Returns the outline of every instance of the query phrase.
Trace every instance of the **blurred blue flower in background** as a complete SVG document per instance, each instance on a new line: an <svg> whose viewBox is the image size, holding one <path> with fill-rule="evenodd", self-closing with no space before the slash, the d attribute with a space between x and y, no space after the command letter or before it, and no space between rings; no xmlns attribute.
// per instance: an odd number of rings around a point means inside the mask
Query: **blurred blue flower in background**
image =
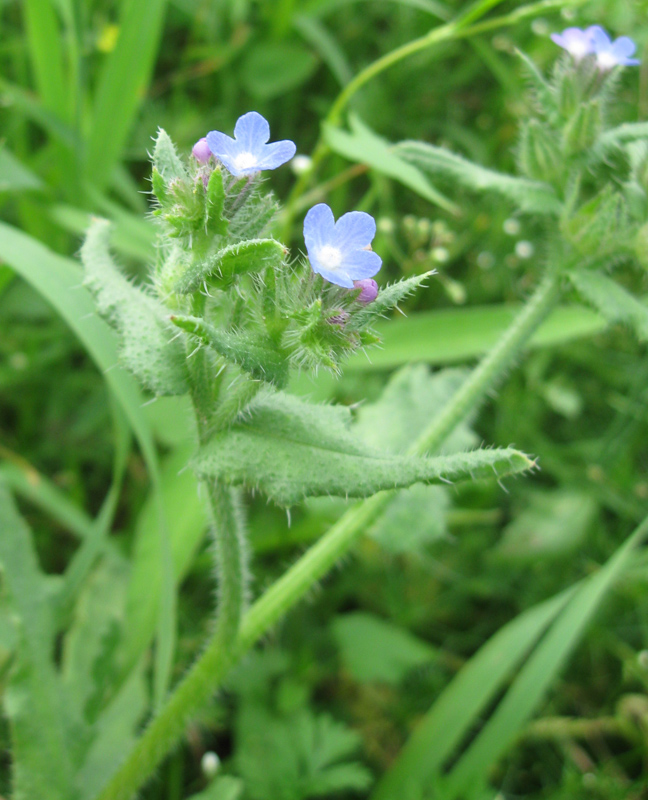
<svg viewBox="0 0 648 800"><path fill-rule="evenodd" d="M596 25L583 30L575 27L568 28L561 33L550 34L553 42L568 52L578 61L588 55L594 55L598 66L602 69L611 69L616 66L629 66L638 65L641 61L630 57L635 53L636 45L629 37L623 36L613 41L604 29L600 26Z"/></svg>
<svg viewBox="0 0 648 800"><path fill-rule="evenodd" d="M234 139L220 131L213 131L207 134L206 139L212 154L221 161L232 174L237 177L251 175L262 170L275 169L290 160L296 152L296 146L290 139L267 144L270 134L269 123L258 113L253 111L245 114L238 119L234 131Z"/></svg>
<svg viewBox="0 0 648 800"><path fill-rule="evenodd" d="M332 283L350 289L354 288L354 281L370 278L380 270L382 263L381 257L370 249L370 244L376 233L375 219L365 212L353 211L342 215L336 223L330 207L323 203L315 206L308 211L304 223L304 237L309 258L313 271Z"/></svg>
<svg viewBox="0 0 648 800"><path fill-rule="evenodd" d="M603 28L599 26L593 26L588 29L592 42L592 51L596 57L598 67L605 69L610 69L616 66L633 66L641 64L639 60L631 57L636 49L635 43L628 36L623 36L613 41Z"/></svg>

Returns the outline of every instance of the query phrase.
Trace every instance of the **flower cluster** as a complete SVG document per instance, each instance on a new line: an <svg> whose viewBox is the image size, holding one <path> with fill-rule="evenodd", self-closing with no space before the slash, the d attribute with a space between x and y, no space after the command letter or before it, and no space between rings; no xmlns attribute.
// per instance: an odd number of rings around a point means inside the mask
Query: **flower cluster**
<svg viewBox="0 0 648 800"><path fill-rule="evenodd" d="M372 278L381 268L382 260L370 247L376 232L376 222L369 214L362 212L345 213L336 223L330 207L322 203L310 209L304 221L304 238L312 270L329 282L348 289L360 290L356 299L361 305L374 301L378 293L378 285ZM268 144L270 136L269 124L259 113L252 111L240 117L236 123L233 138L219 131L211 131L194 145L191 153L200 164L207 164L213 156L235 177L251 177L263 170L275 169L293 158L297 146L288 139Z"/></svg>
<svg viewBox="0 0 648 800"><path fill-rule="evenodd" d="M636 49L635 43L628 36L623 36L613 41L607 33L601 26L595 25L584 30L574 27L568 28L559 34L555 33L551 35L552 41L572 55L575 60L579 61L587 56L593 56L598 67L602 70L609 70L617 66L632 66L640 64L639 60L632 57Z"/></svg>

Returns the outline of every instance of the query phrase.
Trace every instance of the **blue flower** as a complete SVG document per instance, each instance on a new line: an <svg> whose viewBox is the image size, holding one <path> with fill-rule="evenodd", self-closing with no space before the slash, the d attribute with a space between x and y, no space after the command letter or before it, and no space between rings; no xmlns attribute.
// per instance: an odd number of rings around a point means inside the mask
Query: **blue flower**
<svg viewBox="0 0 648 800"><path fill-rule="evenodd" d="M380 270L382 263L381 257L370 249L370 244L376 234L376 222L368 213L354 211L342 215L336 223L330 207L323 203L315 206L308 211L304 223L304 237L309 258L313 271L332 283L350 289L354 288L354 281L372 277Z"/></svg>
<svg viewBox="0 0 648 800"><path fill-rule="evenodd" d="M598 66L602 69L610 69L616 66L632 66L639 65L640 61L631 57L636 49L635 43L627 36L619 37L613 42L603 28L599 26L593 26L588 29L592 43L592 51L595 55Z"/></svg>
<svg viewBox="0 0 648 800"><path fill-rule="evenodd" d="M620 37L613 42L602 26L592 26L584 30L572 27L565 30L560 34L552 34L551 38L553 42L571 54L578 61L588 55L593 55L600 69L610 69L616 66L627 66L638 65L641 61L631 58L637 46L629 37Z"/></svg>
<svg viewBox="0 0 648 800"><path fill-rule="evenodd" d="M553 42L571 54L577 60L593 52L592 47L592 39L589 30L584 30L574 27L569 27L560 34L555 33L550 35Z"/></svg>
<svg viewBox="0 0 648 800"><path fill-rule="evenodd" d="M258 113L253 111L245 114L238 119L234 131L234 139L219 131L213 131L207 134L206 139L212 154L221 161L233 176L248 176L265 169L275 169L291 159L296 151L296 146L290 139L267 144L270 134L269 123Z"/></svg>

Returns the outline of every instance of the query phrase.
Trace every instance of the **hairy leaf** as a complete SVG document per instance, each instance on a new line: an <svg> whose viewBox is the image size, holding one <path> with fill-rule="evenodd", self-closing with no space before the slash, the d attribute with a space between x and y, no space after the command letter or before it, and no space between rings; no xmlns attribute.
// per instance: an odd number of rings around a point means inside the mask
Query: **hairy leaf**
<svg viewBox="0 0 648 800"><path fill-rule="evenodd" d="M393 455L377 450L354 436L347 428L351 413L343 407L310 405L288 395L278 393L261 397L249 407L249 413L228 430L216 435L195 457L193 464L199 474L216 478L232 484L243 484L251 488L258 488L279 504L289 506L308 496L327 495L366 497L384 489L402 488L418 482L432 483L449 482L470 477L500 476L528 469L534 465L524 454L511 449L477 451L444 457L426 458Z"/></svg>
<svg viewBox="0 0 648 800"><path fill-rule="evenodd" d="M641 341L648 341L648 308L629 292L612 279L599 272L584 270L574 270L569 273L570 280L583 299L588 302L612 323L622 322L631 326Z"/></svg>
<svg viewBox="0 0 648 800"><path fill-rule="evenodd" d="M472 162L443 148L420 142L406 141L396 147L396 154L405 160L432 174L441 175L475 192L493 191L511 201L523 212L555 215L560 213L562 206L560 201L551 187L543 182L530 180L501 173L485 168Z"/></svg>
<svg viewBox="0 0 648 800"><path fill-rule="evenodd" d="M8 590L12 609L19 619L21 632L18 660L4 698L5 711L10 721L13 746L13 797L17 800L69 800L72 794L71 787L73 770L69 723L71 706L64 701L63 688L56 673L53 660L54 629L52 615L52 599L48 595L45 578L40 569L29 529L19 515L6 488L0 483L0 564L3 580Z"/></svg>
<svg viewBox="0 0 648 800"><path fill-rule="evenodd" d="M119 272L112 259L108 249L110 226L107 221L98 219L93 222L81 251L81 255L86 274L86 284L95 296L99 312L116 327L121 336L121 356L127 367L155 394L184 394L187 390L186 355L181 343L173 340L173 329L167 319L164 310L153 297L133 285Z"/></svg>
<svg viewBox="0 0 648 800"><path fill-rule="evenodd" d="M285 249L281 243L272 239L254 239L230 245L203 261L196 262L187 269L174 287L177 292L183 294L194 292L205 282L212 283L218 287L227 287L239 275L261 272L266 269L277 269L281 267L285 256Z"/></svg>
<svg viewBox="0 0 648 800"><path fill-rule="evenodd" d="M420 275L416 275L381 288L376 299L353 314L346 324L345 328L350 331L360 330L375 321L387 311L391 310L403 299L417 290L435 270Z"/></svg>

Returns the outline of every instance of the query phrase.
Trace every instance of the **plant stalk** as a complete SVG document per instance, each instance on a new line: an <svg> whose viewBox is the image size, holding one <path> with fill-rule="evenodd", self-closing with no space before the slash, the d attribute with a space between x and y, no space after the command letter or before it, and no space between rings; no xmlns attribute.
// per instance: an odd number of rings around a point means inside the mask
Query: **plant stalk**
<svg viewBox="0 0 648 800"><path fill-rule="evenodd" d="M385 491L355 505L277 581L254 603L244 616L233 643L226 646L233 629L234 611L231 622L220 622L206 649L173 692L166 705L151 723L122 766L97 800L129 800L147 780L168 752L182 736L188 722L215 691L229 669L234 664L339 561L386 507L394 493ZM417 454L434 450L503 377L536 329L558 301L560 294L560 279L556 273L544 276L533 295L492 351L486 355L438 416L419 438L410 451ZM231 577L236 591L243 591L244 582ZM235 543L231 541L232 553L235 557ZM230 490L213 487L218 493ZM218 509L222 498L218 495Z"/></svg>

